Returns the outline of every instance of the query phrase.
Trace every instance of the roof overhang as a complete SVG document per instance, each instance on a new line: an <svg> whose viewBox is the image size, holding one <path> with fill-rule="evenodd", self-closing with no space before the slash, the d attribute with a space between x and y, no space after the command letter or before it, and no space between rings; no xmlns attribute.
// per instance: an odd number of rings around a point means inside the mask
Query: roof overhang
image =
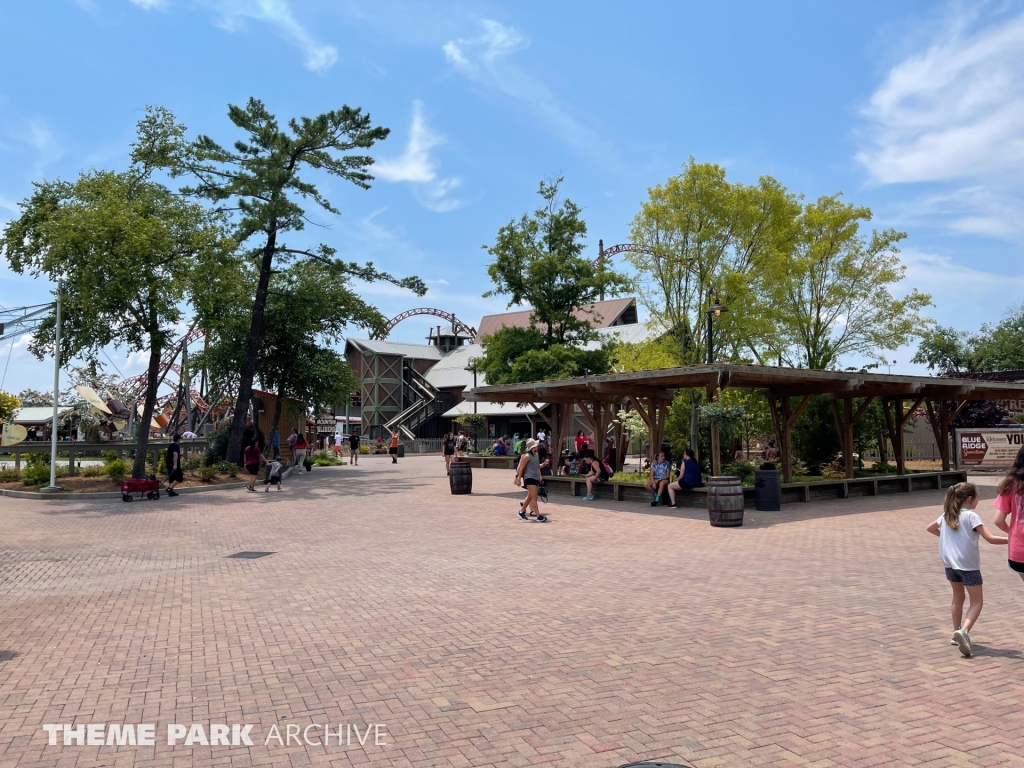
<svg viewBox="0 0 1024 768"><path fill-rule="evenodd" d="M679 389L733 387L759 389L777 397L822 394L834 397L873 397L910 400L999 400L1024 398L1024 382L1003 382L979 380L801 369L746 365L723 364L684 367L482 387L463 393L466 400L482 402L531 402L620 401L629 396L671 400Z"/></svg>

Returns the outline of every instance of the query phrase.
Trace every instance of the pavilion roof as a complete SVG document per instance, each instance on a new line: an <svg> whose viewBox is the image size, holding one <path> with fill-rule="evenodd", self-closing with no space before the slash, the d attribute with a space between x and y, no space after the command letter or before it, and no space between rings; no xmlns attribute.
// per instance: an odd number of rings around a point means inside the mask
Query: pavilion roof
<svg viewBox="0 0 1024 768"><path fill-rule="evenodd" d="M819 394L828 394L843 397L868 397L947 400L999 400L1024 398L1024 381L1015 382L804 369L732 364L716 364L663 369L481 387L465 392L464 399L491 402L531 402L618 401L629 395L671 400L676 390L686 388L731 387L762 389L775 396Z"/></svg>

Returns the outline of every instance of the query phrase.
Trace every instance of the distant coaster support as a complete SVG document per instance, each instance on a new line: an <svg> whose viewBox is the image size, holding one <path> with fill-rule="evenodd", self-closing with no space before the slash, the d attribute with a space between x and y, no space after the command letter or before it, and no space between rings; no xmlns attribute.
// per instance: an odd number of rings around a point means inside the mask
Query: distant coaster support
<svg viewBox="0 0 1024 768"><path fill-rule="evenodd" d="M477 330L458 319L455 314L434 308L417 308L403 312L389 320L382 333L371 337L376 340L386 339L397 325L404 320L414 316L425 315L435 316L446 320L452 327L453 331L462 333L471 339L476 337Z"/></svg>

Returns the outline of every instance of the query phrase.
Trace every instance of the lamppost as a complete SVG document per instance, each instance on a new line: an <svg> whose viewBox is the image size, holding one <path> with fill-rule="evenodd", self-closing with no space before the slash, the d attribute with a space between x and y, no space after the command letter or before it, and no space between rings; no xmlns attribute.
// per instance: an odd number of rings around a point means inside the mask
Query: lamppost
<svg viewBox="0 0 1024 768"><path fill-rule="evenodd" d="M477 368L478 358L474 357L469 357L468 364L464 370L472 372L473 376L473 385L474 391L477 386ZM474 399L473 404L473 410L475 416L477 413L477 403Z"/></svg>
<svg viewBox="0 0 1024 768"><path fill-rule="evenodd" d="M717 295L714 300L714 304L706 310L708 317L708 327L707 331L708 337L708 354L707 361L708 365L713 365L714 361L714 347L713 324L714 318L720 317L723 313L729 311L726 307L720 304Z"/></svg>
<svg viewBox="0 0 1024 768"><path fill-rule="evenodd" d="M891 376L891 368L892 366L897 364L897 360L892 360L891 364L887 363L888 372Z"/></svg>

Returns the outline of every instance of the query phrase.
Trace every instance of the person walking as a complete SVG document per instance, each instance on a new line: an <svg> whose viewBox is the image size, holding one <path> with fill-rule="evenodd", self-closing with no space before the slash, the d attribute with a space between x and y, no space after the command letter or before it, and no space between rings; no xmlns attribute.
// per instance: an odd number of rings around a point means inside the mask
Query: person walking
<svg viewBox="0 0 1024 768"><path fill-rule="evenodd" d="M954 630L950 645L957 645L964 658L972 655L969 633L980 615L983 605L983 581L980 569L979 539L983 538L991 544L1007 544L1007 537L994 535L988 531L981 518L975 511L979 500L976 485L962 481L947 489L942 515L925 529L939 538L939 554L953 593L951 612ZM966 620L962 618L966 594L971 598Z"/></svg>
<svg viewBox="0 0 1024 768"><path fill-rule="evenodd" d="M255 485L263 460L263 456L258 444L258 440L254 438L248 447L244 449L243 459L246 470L250 476L247 491L255 493Z"/></svg>
<svg viewBox="0 0 1024 768"><path fill-rule="evenodd" d="M1024 446L1018 452L1011 470L999 483L995 505L997 512L995 523L996 527L1008 534L1008 566L1024 580Z"/></svg>
<svg viewBox="0 0 1024 768"><path fill-rule="evenodd" d="M392 464L397 464L398 449L399 443L399 434L397 430L392 432L389 448L389 453L392 458Z"/></svg>
<svg viewBox="0 0 1024 768"><path fill-rule="evenodd" d="M669 508L677 508L675 492L697 488L703 486L701 468L695 457L695 452L689 448L684 451L684 458L680 465L679 477L675 481L668 484L667 488L670 500Z"/></svg>
<svg viewBox="0 0 1024 768"><path fill-rule="evenodd" d="M358 466L358 459L360 452L360 439L359 435L354 433L349 435L349 448L350 460L354 466Z"/></svg>
<svg viewBox="0 0 1024 768"><path fill-rule="evenodd" d="M281 491L283 486L282 471L282 464L276 459L272 458L267 462L266 473L266 478L264 485L265 492L269 492L269 486L273 485L277 487L278 491Z"/></svg>
<svg viewBox="0 0 1024 768"><path fill-rule="evenodd" d="M165 458L165 463L167 474L166 488L168 497L173 497L179 495L174 489L175 485L183 481L183 472L181 464L181 451L179 443L179 434L174 434L167 448Z"/></svg>
<svg viewBox="0 0 1024 768"><path fill-rule="evenodd" d="M305 437L302 433L297 433L293 446L293 465L298 468L304 464L308 451L308 444Z"/></svg>
<svg viewBox="0 0 1024 768"><path fill-rule="evenodd" d="M455 446L457 456L464 456L468 454L468 440L463 430L459 430Z"/></svg>
<svg viewBox="0 0 1024 768"><path fill-rule="evenodd" d="M280 460L280 450L281 442L279 434L276 427L274 427L271 432L268 444L268 453L276 460Z"/></svg>
<svg viewBox="0 0 1024 768"><path fill-rule="evenodd" d="M297 428L293 428L287 440L292 457L294 459L295 448L295 444L298 438L298 432Z"/></svg>
<svg viewBox="0 0 1024 768"><path fill-rule="evenodd" d="M518 516L521 520L528 521L530 516L535 516L537 522L547 522L548 518L539 512L538 503L538 490L542 482L541 469L542 469L538 454L538 441L532 438L526 441L525 451L520 458L514 481L515 486L524 487L528 493L520 505ZM528 516L527 507L531 510Z"/></svg>
<svg viewBox="0 0 1024 768"><path fill-rule="evenodd" d="M446 433L443 438L442 443L443 456L446 468L446 473L450 475L451 464L454 458L456 446L456 442L452 433Z"/></svg>

